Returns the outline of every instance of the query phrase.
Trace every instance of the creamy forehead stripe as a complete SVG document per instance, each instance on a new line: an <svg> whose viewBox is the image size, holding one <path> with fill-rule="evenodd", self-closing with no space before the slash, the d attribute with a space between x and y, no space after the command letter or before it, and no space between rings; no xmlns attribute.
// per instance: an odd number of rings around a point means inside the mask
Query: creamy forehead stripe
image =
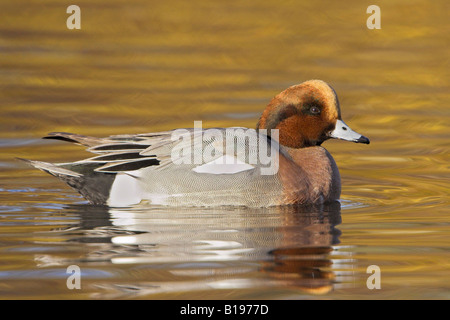
<svg viewBox="0 0 450 320"><path fill-rule="evenodd" d="M328 105L332 106L334 108L328 109L328 115L329 115L331 119L335 119L339 117L340 117L340 113L339 102L337 98L337 96L333 88L330 86L325 82L321 80L312 80L302 83L305 85L309 85L313 87L320 92L321 95Z"/></svg>

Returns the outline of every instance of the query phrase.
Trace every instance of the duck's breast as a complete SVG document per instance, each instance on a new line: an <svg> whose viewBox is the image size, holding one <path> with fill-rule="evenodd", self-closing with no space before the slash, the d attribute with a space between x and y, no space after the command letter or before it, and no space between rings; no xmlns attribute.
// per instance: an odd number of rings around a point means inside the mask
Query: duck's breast
<svg viewBox="0 0 450 320"><path fill-rule="evenodd" d="M284 202L289 203L319 203L328 202L339 199L341 191L340 175L336 164L330 153L322 147L310 147L297 149L289 148L283 148L280 158L280 166L278 174L282 183L284 192Z"/></svg>

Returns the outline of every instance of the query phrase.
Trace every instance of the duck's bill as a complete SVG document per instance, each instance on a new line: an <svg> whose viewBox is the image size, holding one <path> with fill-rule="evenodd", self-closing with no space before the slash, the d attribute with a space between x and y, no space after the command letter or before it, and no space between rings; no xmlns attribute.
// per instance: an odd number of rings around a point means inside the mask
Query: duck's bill
<svg viewBox="0 0 450 320"><path fill-rule="evenodd" d="M370 143L370 140L366 137L354 131L346 124L341 120L337 120L335 128L330 134L331 139L332 138L350 141L357 143L361 143L368 144Z"/></svg>

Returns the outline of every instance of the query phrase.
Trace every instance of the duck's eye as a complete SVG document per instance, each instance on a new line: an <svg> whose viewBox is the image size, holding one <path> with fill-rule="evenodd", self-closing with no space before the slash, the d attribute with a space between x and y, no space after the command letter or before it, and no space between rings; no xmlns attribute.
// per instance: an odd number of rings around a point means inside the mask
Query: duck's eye
<svg viewBox="0 0 450 320"><path fill-rule="evenodd" d="M316 115L320 114L320 108L316 106L311 106L309 110L311 114Z"/></svg>

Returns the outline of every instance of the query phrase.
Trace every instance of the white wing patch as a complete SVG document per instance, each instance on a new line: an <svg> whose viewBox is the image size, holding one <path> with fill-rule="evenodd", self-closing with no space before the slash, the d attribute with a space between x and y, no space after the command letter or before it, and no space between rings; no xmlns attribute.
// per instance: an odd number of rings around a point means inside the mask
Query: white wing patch
<svg viewBox="0 0 450 320"><path fill-rule="evenodd" d="M198 173L213 174L234 174L245 171L250 170L256 168L251 165L241 161L235 157L229 155L225 155L221 157L214 160L210 162L196 167L191 170Z"/></svg>

